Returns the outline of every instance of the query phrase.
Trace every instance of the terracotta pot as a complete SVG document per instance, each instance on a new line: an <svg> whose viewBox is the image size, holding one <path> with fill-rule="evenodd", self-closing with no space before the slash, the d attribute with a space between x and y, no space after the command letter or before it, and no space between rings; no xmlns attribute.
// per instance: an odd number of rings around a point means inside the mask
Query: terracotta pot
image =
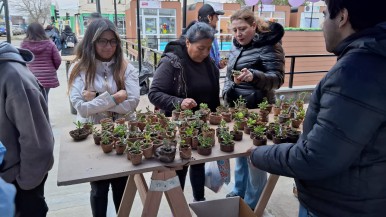
<svg viewBox="0 0 386 217"><path fill-rule="evenodd" d="M113 146L114 142L109 143L111 144L101 144L102 149L104 153L109 153L113 150Z"/></svg>
<svg viewBox="0 0 386 217"><path fill-rule="evenodd" d="M243 136L243 132L242 131L238 131L235 133L234 131L230 131L230 132L233 136L233 140L236 141L241 141Z"/></svg>
<svg viewBox="0 0 386 217"><path fill-rule="evenodd" d="M284 124L282 123L286 123L289 119L290 121L290 116L288 115L281 114L277 117L279 117L279 123Z"/></svg>
<svg viewBox="0 0 386 217"><path fill-rule="evenodd" d="M184 143L190 146L192 145L192 138L194 137L190 136L185 136L187 135L183 136L182 135L181 140L184 140L186 142Z"/></svg>
<svg viewBox="0 0 386 217"><path fill-rule="evenodd" d="M100 124L110 122L112 123L114 121L110 118L104 118L100 120Z"/></svg>
<svg viewBox="0 0 386 217"><path fill-rule="evenodd" d="M287 134L287 142L292 143L296 143L298 140L300 136L301 132L299 131L288 131Z"/></svg>
<svg viewBox="0 0 386 217"><path fill-rule="evenodd" d="M258 146L266 145L267 143L267 139L265 136L261 138L253 138L253 145Z"/></svg>
<svg viewBox="0 0 386 217"><path fill-rule="evenodd" d="M299 128L299 127L303 120L300 120L292 119L291 122L292 127L295 128Z"/></svg>
<svg viewBox="0 0 386 217"><path fill-rule="evenodd" d="M220 150L224 152L233 152L234 150L234 141L233 144L229 145L224 144L220 143Z"/></svg>
<svg viewBox="0 0 386 217"><path fill-rule="evenodd" d="M83 127L88 133L88 134L92 134L92 125L90 124L84 124Z"/></svg>
<svg viewBox="0 0 386 217"><path fill-rule="evenodd" d="M244 129L244 133L249 135L251 132L252 128L251 128L247 126L245 126Z"/></svg>
<svg viewBox="0 0 386 217"><path fill-rule="evenodd" d="M142 131L143 131L146 125L146 123L144 122L138 122L137 125L141 132Z"/></svg>
<svg viewBox="0 0 386 217"><path fill-rule="evenodd" d="M101 136L99 134L97 135L98 134L93 134L94 143L97 145L100 145L101 140Z"/></svg>
<svg viewBox="0 0 386 217"><path fill-rule="evenodd" d="M239 128L240 130L244 130L245 126L247 125L245 120L243 121L241 121L240 124Z"/></svg>
<svg viewBox="0 0 386 217"><path fill-rule="evenodd" d="M277 107L273 107L273 112L274 116L278 116L280 114L281 110L281 108Z"/></svg>
<svg viewBox="0 0 386 217"><path fill-rule="evenodd" d="M288 140L285 138L281 137L273 136L272 140L274 144L279 144L284 143Z"/></svg>
<svg viewBox="0 0 386 217"><path fill-rule="evenodd" d="M222 112L221 115L222 115L222 119L224 119L224 121L228 122L228 123L232 121L232 113L230 112Z"/></svg>
<svg viewBox="0 0 386 217"><path fill-rule="evenodd" d="M70 136L75 140L77 141L82 140L87 138L89 134L89 130L82 128L78 129L76 129L69 132Z"/></svg>
<svg viewBox="0 0 386 217"><path fill-rule="evenodd" d="M154 153L153 149L154 151L153 146L153 144L150 144L149 146L145 148L142 144L141 149L143 153L143 157L144 155L145 159L149 159L153 157L153 151Z"/></svg>
<svg viewBox="0 0 386 217"><path fill-rule="evenodd" d="M115 123L120 124L125 124L126 119L124 118L120 118L118 119L117 120L116 118Z"/></svg>
<svg viewBox="0 0 386 217"><path fill-rule="evenodd" d="M179 120L181 112L180 112L173 110L172 113L172 120L175 121Z"/></svg>
<svg viewBox="0 0 386 217"><path fill-rule="evenodd" d="M133 131L137 130L137 128L138 122L136 121L130 121L129 120L128 125L129 130Z"/></svg>
<svg viewBox="0 0 386 217"><path fill-rule="evenodd" d="M130 152L130 159L133 165L138 165L142 163L142 157L143 153L141 150L140 153L134 153Z"/></svg>
<svg viewBox="0 0 386 217"><path fill-rule="evenodd" d="M153 146L153 154L155 152L158 147L162 146L162 141L160 140L154 140L152 144Z"/></svg>
<svg viewBox="0 0 386 217"><path fill-rule="evenodd" d="M158 147L155 152L154 154L156 158L162 162L169 163L174 161L176 152L176 147L174 146L170 146L170 149L166 149L166 146L162 145L163 146Z"/></svg>
<svg viewBox="0 0 386 217"><path fill-rule="evenodd" d="M212 152L212 148L205 148L201 146L198 146L197 149L197 153L201 155L206 156L210 155Z"/></svg>
<svg viewBox="0 0 386 217"><path fill-rule="evenodd" d="M272 104L268 104L266 110L268 113L271 113L272 109L273 105L272 107Z"/></svg>
<svg viewBox="0 0 386 217"><path fill-rule="evenodd" d="M209 116L209 123L213 125L219 125L222 119L222 116L221 115L217 115L213 113L210 113Z"/></svg>
<svg viewBox="0 0 386 217"><path fill-rule="evenodd" d="M122 144L119 142L115 144L115 150L117 155L122 155L126 149L127 145L123 144Z"/></svg>
<svg viewBox="0 0 386 217"><path fill-rule="evenodd" d="M207 131L203 131L202 134L204 137L214 138L215 134L215 130L211 128Z"/></svg>
<svg viewBox="0 0 386 217"><path fill-rule="evenodd" d="M192 150L190 146L188 147L179 147L179 152L181 160L182 159L190 159L192 154Z"/></svg>
<svg viewBox="0 0 386 217"><path fill-rule="evenodd" d="M192 139L191 149L192 148L194 150L196 150L199 144L199 142L197 136L194 136Z"/></svg>
<svg viewBox="0 0 386 217"><path fill-rule="evenodd" d="M296 105L299 109L303 109L304 104L305 103L301 101L297 101L295 103Z"/></svg>
<svg viewBox="0 0 386 217"><path fill-rule="evenodd" d="M286 103L282 103L281 108L283 110L287 110L290 106L290 104Z"/></svg>

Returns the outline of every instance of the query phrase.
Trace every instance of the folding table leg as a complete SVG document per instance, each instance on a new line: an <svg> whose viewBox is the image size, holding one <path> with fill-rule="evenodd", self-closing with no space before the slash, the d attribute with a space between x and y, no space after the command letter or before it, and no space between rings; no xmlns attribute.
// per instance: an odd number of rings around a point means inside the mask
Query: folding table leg
<svg viewBox="0 0 386 217"><path fill-rule="evenodd" d="M126 185L121 202L118 212L117 216L120 217L127 217L131 214L130 213L133 203L137 189L136 184L135 186L134 176L136 175L130 175L126 184Z"/></svg>
<svg viewBox="0 0 386 217"><path fill-rule="evenodd" d="M148 191L148 187L144 178L143 174L135 174L134 178L136 186L138 190L142 203L143 204L145 203L146 197Z"/></svg>
<svg viewBox="0 0 386 217"><path fill-rule="evenodd" d="M254 214L255 213L257 217L259 217L263 216L264 211L272 193L279 178L279 176L278 175L270 174L270 175L261 195L259 200L255 208Z"/></svg>

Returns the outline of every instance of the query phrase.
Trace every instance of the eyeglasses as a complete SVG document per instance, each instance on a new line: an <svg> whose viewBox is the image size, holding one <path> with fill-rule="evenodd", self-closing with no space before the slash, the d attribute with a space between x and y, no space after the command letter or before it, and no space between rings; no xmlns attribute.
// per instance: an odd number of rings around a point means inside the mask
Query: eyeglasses
<svg viewBox="0 0 386 217"><path fill-rule="evenodd" d="M97 44L105 47L109 43L112 47L116 47L118 45L118 41L117 39L113 39L109 40L102 38L101 38L97 40Z"/></svg>

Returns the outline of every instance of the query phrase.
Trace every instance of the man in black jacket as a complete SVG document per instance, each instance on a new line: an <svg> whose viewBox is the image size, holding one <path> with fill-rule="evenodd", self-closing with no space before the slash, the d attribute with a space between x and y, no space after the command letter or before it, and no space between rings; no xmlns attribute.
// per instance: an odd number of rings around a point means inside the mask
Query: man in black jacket
<svg viewBox="0 0 386 217"><path fill-rule="evenodd" d="M386 28L386 14L384 10L386 4L385 0L369 0L365 3L360 0L326 0L327 8L324 12L325 20L323 28L327 50L338 56L338 61L316 87L310 101L303 128L303 133L296 144L284 144L260 147L251 151L251 161L256 167L274 174L294 177L298 188L300 207L299 216L344 216L355 217L359 216L372 217L385 216L384 209L386 202Z"/></svg>

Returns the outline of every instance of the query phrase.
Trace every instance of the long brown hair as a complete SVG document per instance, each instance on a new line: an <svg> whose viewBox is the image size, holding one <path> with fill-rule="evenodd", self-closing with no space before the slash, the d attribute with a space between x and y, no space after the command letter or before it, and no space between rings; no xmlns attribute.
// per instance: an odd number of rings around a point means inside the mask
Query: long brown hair
<svg viewBox="0 0 386 217"><path fill-rule="evenodd" d="M118 44L117 44L115 53L113 57L115 63L113 66L113 77L119 91L120 90L125 89L124 77L125 75L125 70L127 66L127 62L124 58L121 45L121 40L114 24L110 20L106 19L97 19L90 24L87 29L85 33L84 37L78 44L75 49L75 53L76 57L75 60L76 64L73 68L70 75L68 83L69 91L75 79L80 73L82 71L86 71L86 76L85 87L87 88L93 84L95 78L96 70L96 43L99 38L103 32L107 31L111 31L115 34Z"/></svg>
<svg viewBox="0 0 386 217"><path fill-rule="evenodd" d="M40 23L35 23L37 22L29 24L26 32L26 36L24 40L34 41L38 41L47 40L49 39L46 34L43 27Z"/></svg>
<svg viewBox="0 0 386 217"><path fill-rule="evenodd" d="M256 32L259 33L269 32L270 31L269 26L269 24L260 18L254 16L254 13L248 8L242 8L234 13L230 18L230 22L232 22L235 20L242 20L252 26L254 22L255 24L256 22Z"/></svg>

